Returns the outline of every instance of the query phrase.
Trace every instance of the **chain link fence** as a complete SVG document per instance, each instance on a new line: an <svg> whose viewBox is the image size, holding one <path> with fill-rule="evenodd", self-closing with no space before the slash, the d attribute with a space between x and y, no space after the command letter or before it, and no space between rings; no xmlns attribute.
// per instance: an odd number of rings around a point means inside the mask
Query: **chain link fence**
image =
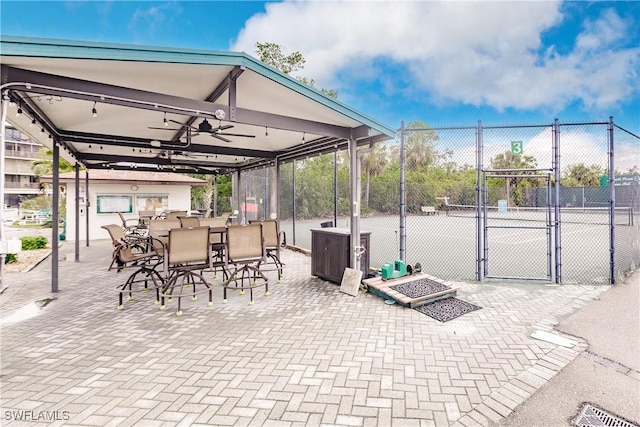
<svg viewBox="0 0 640 427"><path fill-rule="evenodd" d="M435 128L415 126L402 130L394 140L378 144L361 159L361 232L371 232L369 260L372 268L380 268L384 263L403 258L410 265L420 264L423 271L444 279L477 280L492 278L555 281L559 283L613 283L640 265L639 213L640 209L640 178L637 155L639 137L609 122L593 123L556 123L522 126L478 126ZM288 244L311 250L311 229L330 225L345 228L350 226L349 162L347 151L341 151L280 164L278 174L275 166L241 173L234 207L238 205L242 221L277 216ZM276 175L279 191L276 203Z"/></svg>

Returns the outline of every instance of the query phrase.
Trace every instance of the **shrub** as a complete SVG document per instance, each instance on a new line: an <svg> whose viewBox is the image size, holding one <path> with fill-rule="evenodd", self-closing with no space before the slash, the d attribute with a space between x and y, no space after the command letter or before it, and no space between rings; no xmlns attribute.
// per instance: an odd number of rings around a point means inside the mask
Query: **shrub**
<svg viewBox="0 0 640 427"><path fill-rule="evenodd" d="M44 236L27 236L21 238L22 244L22 250L32 250L46 248L48 241Z"/></svg>
<svg viewBox="0 0 640 427"><path fill-rule="evenodd" d="M17 262L17 254L15 254L7 253L5 259L5 264L13 263Z"/></svg>

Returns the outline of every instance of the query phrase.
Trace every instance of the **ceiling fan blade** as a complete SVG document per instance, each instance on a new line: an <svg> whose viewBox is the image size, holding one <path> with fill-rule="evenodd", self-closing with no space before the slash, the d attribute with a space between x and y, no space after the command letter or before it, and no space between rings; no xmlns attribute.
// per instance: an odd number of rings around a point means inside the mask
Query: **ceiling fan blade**
<svg viewBox="0 0 640 427"><path fill-rule="evenodd" d="M228 143L232 142L232 141L219 135L215 133L211 133L212 138L213 137L221 140Z"/></svg>
<svg viewBox="0 0 640 427"><path fill-rule="evenodd" d="M218 133L217 132L224 130L229 129L230 129L234 127L233 125L221 125L211 131Z"/></svg>
<svg viewBox="0 0 640 427"><path fill-rule="evenodd" d="M193 130L198 131L198 128L193 126L194 125L188 125L177 121L172 119L170 119L167 121L180 125L182 129L179 130L182 130L188 128L189 128Z"/></svg>
<svg viewBox="0 0 640 427"><path fill-rule="evenodd" d="M244 137L251 138L255 138L255 135L243 134L225 133L216 133L216 135L229 136Z"/></svg>
<svg viewBox="0 0 640 427"><path fill-rule="evenodd" d="M164 127L148 127L148 129L161 130L179 131L181 131L185 129L180 129Z"/></svg>

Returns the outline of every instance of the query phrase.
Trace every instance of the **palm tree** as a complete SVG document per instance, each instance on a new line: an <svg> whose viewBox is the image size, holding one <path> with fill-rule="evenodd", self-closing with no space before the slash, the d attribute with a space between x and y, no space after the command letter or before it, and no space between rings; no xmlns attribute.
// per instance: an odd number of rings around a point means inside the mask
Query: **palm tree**
<svg viewBox="0 0 640 427"><path fill-rule="evenodd" d="M388 164L388 160L385 146L381 144L374 144L374 147L372 151L363 155L361 159L361 165L362 171L366 178L365 185L365 208L368 209L369 203L370 180L372 176L377 176L383 173Z"/></svg>
<svg viewBox="0 0 640 427"><path fill-rule="evenodd" d="M32 161L31 168L36 176L36 177L45 176L49 176L53 174L53 151L45 147L42 147L39 151L35 160ZM59 172L63 173L66 172L70 172L74 170L74 166L63 158L59 158Z"/></svg>

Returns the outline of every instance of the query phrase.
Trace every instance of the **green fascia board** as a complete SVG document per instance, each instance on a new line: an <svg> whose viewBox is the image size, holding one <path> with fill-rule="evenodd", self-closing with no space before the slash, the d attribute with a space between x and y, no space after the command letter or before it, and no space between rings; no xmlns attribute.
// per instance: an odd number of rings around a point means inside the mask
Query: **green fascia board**
<svg viewBox="0 0 640 427"><path fill-rule="evenodd" d="M102 60L177 63L203 65L240 66L257 73L309 98L374 130L391 138L395 138L396 130L361 113L341 102L329 97L249 55L243 52L213 51L198 49L175 48L95 42L0 35L0 55L6 56Z"/></svg>

